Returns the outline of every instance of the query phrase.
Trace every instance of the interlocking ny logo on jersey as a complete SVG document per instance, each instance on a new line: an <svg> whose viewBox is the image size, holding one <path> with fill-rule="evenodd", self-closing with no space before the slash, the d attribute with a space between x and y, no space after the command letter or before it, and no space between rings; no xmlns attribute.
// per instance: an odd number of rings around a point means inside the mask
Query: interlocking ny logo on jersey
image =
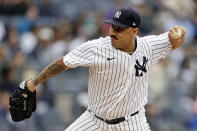
<svg viewBox="0 0 197 131"><path fill-rule="evenodd" d="M143 76L143 72L146 73L147 72L146 65L148 61L148 60L144 55L143 59L143 63L141 66L137 58L136 62L135 66L134 66L136 70L136 74L134 74L138 77ZM140 72L141 70L141 74Z"/></svg>
<svg viewBox="0 0 197 131"><path fill-rule="evenodd" d="M121 11L117 11L115 15L114 16L115 18L119 18L121 14Z"/></svg>

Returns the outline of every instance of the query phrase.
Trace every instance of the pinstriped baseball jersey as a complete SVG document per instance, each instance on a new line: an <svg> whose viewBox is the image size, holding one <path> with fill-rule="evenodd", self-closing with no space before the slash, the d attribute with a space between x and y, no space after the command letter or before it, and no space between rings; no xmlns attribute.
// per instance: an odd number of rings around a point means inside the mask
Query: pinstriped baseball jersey
<svg viewBox="0 0 197 131"><path fill-rule="evenodd" d="M67 67L74 68L80 66L89 66L89 80L88 84L89 106L90 110L98 116L105 119L113 119L122 117L127 116L135 112L140 110L147 103L148 87L148 77L150 70L153 66L160 59L165 57L171 48L168 36L168 32L160 35L156 36L137 37L136 44L137 42L137 48L133 54L129 54L113 47L111 43L111 39L109 36L86 42L87 43L82 44L77 48L72 51L64 57L64 62Z"/></svg>

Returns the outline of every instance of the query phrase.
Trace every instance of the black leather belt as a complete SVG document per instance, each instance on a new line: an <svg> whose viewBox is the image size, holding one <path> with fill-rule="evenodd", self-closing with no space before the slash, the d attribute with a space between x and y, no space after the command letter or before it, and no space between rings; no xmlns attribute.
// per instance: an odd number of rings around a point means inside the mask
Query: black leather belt
<svg viewBox="0 0 197 131"><path fill-rule="evenodd" d="M118 119L106 120L104 119L95 115L95 117L96 117L101 120L107 123L108 124L117 124L121 122L125 121L125 117L117 118ZM131 116L133 116L139 113L139 111L136 112L130 115ZM87 111L92 112L90 110Z"/></svg>

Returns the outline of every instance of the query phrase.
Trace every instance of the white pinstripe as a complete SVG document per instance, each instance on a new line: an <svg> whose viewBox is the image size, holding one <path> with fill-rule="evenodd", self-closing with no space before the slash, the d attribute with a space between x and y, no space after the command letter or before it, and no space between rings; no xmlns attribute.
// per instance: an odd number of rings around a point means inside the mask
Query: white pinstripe
<svg viewBox="0 0 197 131"><path fill-rule="evenodd" d="M96 40L89 41L81 45L77 48L64 57L64 62L68 67L73 68L80 66L89 66L89 80L88 87L89 103L88 107L98 116L105 119L114 119L122 117L127 116L135 112L140 110L147 103L148 87L148 83L149 71L160 59L165 57L169 51L171 47L168 37L168 33L167 33L156 36L137 37L137 48L135 52L131 55L117 49L111 45L110 37L100 38ZM83 124L88 127L90 125L85 122L92 123L89 117L86 122L84 119L85 116L81 118L85 121L81 121L78 127L83 127L82 123ZM140 130L144 127L144 123L136 123L134 129L135 130ZM143 63L144 60L148 62L145 64L147 72L140 69L136 70L145 63ZM112 128L115 130L119 128L115 126L115 128L106 126L108 128ZM137 117L131 122L139 121ZM107 60L108 58L112 58L111 60ZM92 124L90 124L92 129L93 128ZM142 76L137 76L142 74ZM77 127L73 127L74 129Z"/></svg>

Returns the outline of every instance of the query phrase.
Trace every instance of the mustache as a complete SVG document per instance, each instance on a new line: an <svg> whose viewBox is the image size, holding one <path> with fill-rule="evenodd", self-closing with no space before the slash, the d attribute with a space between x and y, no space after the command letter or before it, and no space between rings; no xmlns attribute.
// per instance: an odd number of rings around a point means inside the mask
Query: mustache
<svg viewBox="0 0 197 131"><path fill-rule="evenodd" d="M114 35L110 35L110 37L115 39L118 40L118 38Z"/></svg>

